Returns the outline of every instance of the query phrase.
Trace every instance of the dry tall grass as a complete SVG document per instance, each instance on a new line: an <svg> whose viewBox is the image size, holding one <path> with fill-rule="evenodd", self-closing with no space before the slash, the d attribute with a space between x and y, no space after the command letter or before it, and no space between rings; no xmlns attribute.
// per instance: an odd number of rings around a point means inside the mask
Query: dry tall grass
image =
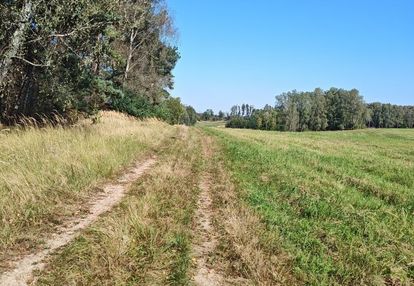
<svg viewBox="0 0 414 286"><path fill-rule="evenodd" d="M96 124L84 121L73 127L67 128L60 126L50 126L42 128L29 127L22 129L3 129L0 133L0 261L8 254L17 248L21 251L38 245L43 233L56 223L63 216L79 211L79 206L82 201L98 182L113 175L126 165L160 146L163 140L174 134L175 128L155 120L139 121L130 117L114 112L103 112L100 122Z"/></svg>
<svg viewBox="0 0 414 286"><path fill-rule="evenodd" d="M83 232L81 236L66 247L48 263L48 267L39 275L38 285L186 285L190 284L188 273L190 266L190 247L192 219L198 193L197 187L201 170L201 163L200 140L198 136L186 136L185 129L180 136L176 136L172 144L168 144L158 156L158 164L144 176L132 187L127 196L119 206L106 216L97 221L92 227Z"/></svg>

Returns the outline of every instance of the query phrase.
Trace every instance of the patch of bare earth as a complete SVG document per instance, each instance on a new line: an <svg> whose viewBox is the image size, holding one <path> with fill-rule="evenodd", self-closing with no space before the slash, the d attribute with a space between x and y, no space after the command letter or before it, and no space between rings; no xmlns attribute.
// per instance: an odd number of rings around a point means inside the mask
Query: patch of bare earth
<svg viewBox="0 0 414 286"><path fill-rule="evenodd" d="M206 163L205 170L200 182L199 187L201 191L199 197L197 208L195 215L196 226L195 231L195 242L193 246L193 255L196 266L195 273L193 278L195 285L202 286L227 285L251 285L249 280L234 273L229 274L224 270L225 266L228 261L223 261L227 259L221 256L219 248L220 246L220 234L216 224L217 221L222 219L214 206L215 195L212 189L217 182L215 177L211 172L211 164L214 152L213 147L213 142L212 137L204 136L203 149L203 156Z"/></svg>
<svg viewBox="0 0 414 286"><path fill-rule="evenodd" d="M193 247L197 266L194 278L196 285L222 285L224 279L220 273L219 273L209 265L208 259L214 252L217 245L217 241L212 224L212 214L211 205L212 203L209 192L209 185L208 178L205 176L200 184L201 191L196 214L197 226L197 231L199 235L199 243Z"/></svg>
<svg viewBox="0 0 414 286"><path fill-rule="evenodd" d="M45 267L48 256L61 247L65 246L71 241L84 229L97 220L99 216L110 210L121 201L129 187L135 181L156 162L155 158L150 158L143 162L137 162L134 166L130 168L115 181L102 187L103 191L90 199L88 204L89 208L88 214L82 217L74 217L68 220L59 227L57 232L53 233L49 239L45 243L44 249L23 257L13 263L13 269L0 276L0 285L7 286L29 285L34 283L32 276L33 271L41 270Z"/></svg>
<svg viewBox="0 0 414 286"><path fill-rule="evenodd" d="M210 190L210 178L208 173L204 173L202 177L199 187L201 191L200 193L195 216L196 224L196 243L193 247L195 263L196 263L196 271L194 277L195 284L200 286L215 285L222 285L224 280L223 275L211 266L208 260L214 253L217 243L217 238L212 222L213 213L212 206L212 202ZM203 155L207 161L212 156L212 152L210 148L211 142L208 141L203 143Z"/></svg>

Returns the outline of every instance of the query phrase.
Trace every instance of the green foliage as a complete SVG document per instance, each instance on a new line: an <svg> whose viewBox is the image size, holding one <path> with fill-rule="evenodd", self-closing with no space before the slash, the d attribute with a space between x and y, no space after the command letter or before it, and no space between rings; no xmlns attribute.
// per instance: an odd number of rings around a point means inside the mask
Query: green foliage
<svg viewBox="0 0 414 286"><path fill-rule="evenodd" d="M149 101L146 97L142 96L138 96L131 92L126 91L121 94L112 98L110 104L111 108L117 111L123 112L136 117L141 118L155 117L155 108Z"/></svg>
<svg viewBox="0 0 414 286"><path fill-rule="evenodd" d="M231 113L230 118L226 123L226 127L233 128L247 128L265 130L276 130L277 126L277 118L278 114L276 109L272 107L267 105L264 109L255 109L251 106L252 108L250 109L248 104L243 104L241 109L237 106L234 106ZM232 114L239 114L240 109L243 116L233 115Z"/></svg>
<svg viewBox="0 0 414 286"><path fill-rule="evenodd" d="M226 114L222 111L220 110L216 115L212 109L208 109L205 111L197 115L200 121L221 121L225 119L226 118Z"/></svg>
<svg viewBox="0 0 414 286"><path fill-rule="evenodd" d="M186 113L186 109L185 108L181 103L181 102L180 98L173 98L171 97L162 102L160 106L160 110L162 110L162 114L161 118L162 118L171 124L179 124L183 122L185 118Z"/></svg>
<svg viewBox="0 0 414 286"><path fill-rule="evenodd" d="M368 105L369 115L367 124L369 127L382 128L414 128L414 106L402 106L387 104L373 103Z"/></svg>
<svg viewBox="0 0 414 286"><path fill-rule="evenodd" d="M89 110L94 111L100 100L91 88L93 77L99 75L94 65L106 52L110 39L105 37L107 28L115 19L113 1L107 0L98 2L85 0L81 1L48 1L31 0L33 1L12 1L10 5L17 11L13 16L7 15L9 21L24 19L15 30L5 44L6 55L2 62L0 67L1 71L6 77L1 90L0 120L7 122L21 116L35 116L39 114L46 116L57 113L65 114L70 110L90 104L91 106L80 111ZM23 13L29 13L28 17L22 18ZM90 84L84 84L87 77Z"/></svg>
<svg viewBox="0 0 414 286"><path fill-rule="evenodd" d="M366 107L361 96L360 96L358 91L354 89L350 91L348 91L341 89L332 88L326 92L327 109L328 127L329 130L333 130L356 129L365 127L366 116L367 112Z"/></svg>
<svg viewBox="0 0 414 286"><path fill-rule="evenodd" d="M214 111L211 109L207 109L206 111L201 114L201 120L208 121L213 119L214 117Z"/></svg>
<svg viewBox="0 0 414 286"><path fill-rule="evenodd" d="M113 108L140 117L147 117L156 114L157 105L161 104L168 96L166 88L173 89L173 80L172 71L179 57L178 49L170 45L169 40L173 37L174 26L163 1L153 0L148 1L112 0L95 1L89 0L49 1L30 0L26 1L2 1L0 13L0 95L0 122L10 125L23 116L40 117L54 117L56 113L64 116L81 112L87 115L93 115L102 109ZM160 110L161 116L171 122L176 122L185 120L167 117ZM178 109L168 106L171 116L177 116Z"/></svg>
<svg viewBox="0 0 414 286"><path fill-rule="evenodd" d="M161 103L155 105L151 103L147 97L143 96L138 96L134 93L130 91L126 91L122 92L115 89L116 93L112 93L108 105L110 108L140 118L151 118L149 117L157 118L172 124L177 124L194 125L197 121L195 109L190 106L184 106L181 102L180 98L176 98L170 97L166 99Z"/></svg>
<svg viewBox="0 0 414 286"><path fill-rule="evenodd" d="M320 89L316 89L312 92L301 92L293 91L277 96L277 106L281 113L281 130L294 131L301 131L312 130L316 131L323 130L333 130L356 129L364 127L366 116L366 108L362 98L356 89L348 91L341 89L332 88L325 92Z"/></svg>
<svg viewBox="0 0 414 286"><path fill-rule="evenodd" d="M196 124L197 120L197 114L195 110L192 106L187 106L186 109L186 114L184 122L185 125L191 126Z"/></svg>
<svg viewBox="0 0 414 286"><path fill-rule="evenodd" d="M348 130L359 129L367 127L386 128L414 128L414 107L408 106L399 106L379 103L365 104L363 98L359 94L358 90L354 89L349 91L342 89L332 88L325 92L318 88L311 92L297 92L296 90L282 94L276 97L277 103L275 108L268 105L261 109L254 109L248 113L249 105L243 104L241 107L236 105L231 108L230 119L226 122L226 127L233 128L246 128L268 130L293 131L301 131Z"/></svg>

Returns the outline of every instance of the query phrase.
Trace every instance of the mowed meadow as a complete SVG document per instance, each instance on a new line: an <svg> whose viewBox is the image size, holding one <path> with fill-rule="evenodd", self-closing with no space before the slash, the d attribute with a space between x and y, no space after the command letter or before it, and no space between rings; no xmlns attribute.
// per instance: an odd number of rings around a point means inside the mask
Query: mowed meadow
<svg viewBox="0 0 414 286"><path fill-rule="evenodd" d="M260 217L265 230L261 243L266 247L267 237L278 237L267 248L273 251L275 260L290 265L291 271L297 281L291 284L326 285L410 285L414 283L414 130L404 129L371 129L337 132L312 132L294 133L215 128L204 128L205 131L215 136L222 147L223 159L237 186L238 198L255 211Z"/></svg>

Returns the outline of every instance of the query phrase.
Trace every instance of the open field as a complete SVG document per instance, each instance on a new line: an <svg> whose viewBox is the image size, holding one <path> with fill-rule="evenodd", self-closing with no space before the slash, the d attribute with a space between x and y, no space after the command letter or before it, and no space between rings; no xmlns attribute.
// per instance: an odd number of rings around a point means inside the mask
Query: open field
<svg viewBox="0 0 414 286"><path fill-rule="evenodd" d="M225 121L199 121L201 122L197 122L196 126L199 127L217 127L224 128L225 126Z"/></svg>
<svg viewBox="0 0 414 286"><path fill-rule="evenodd" d="M209 133L216 135L224 148L224 160L238 186L238 197L259 214L266 227L266 234L278 237L279 245L273 245L288 255L293 263L291 273L300 281L314 285L394 285L414 283L414 130L371 130L313 133L288 133L253 131L249 130L209 129Z"/></svg>
<svg viewBox="0 0 414 286"><path fill-rule="evenodd" d="M268 249L262 249L258 237L264 230L257 216L236 199L230 205L222 202L235 199L235 190L232 182L225 169L220 157L211 157L219 152L220 148L214 141L198 129L181 129L175 141L158 152L157 165L134 185L120 205L82 232L80 236L49 259L46 269L36 274L37 285L235 285L271 285L275 281L293 281L282 262L274 264L269 263L272 255Z"/></svg>
<svg viewBox="0 0 414 286"><path fill-rule="evenodd" d="M125 189L125 196L83 227L43 259L44 269L34 272L35 285L410 285L414 283L414 130L362 130L358 131L289 133L232 129L203 125L196 127L171 126L155 121L139 121L114 113L105 113L100 123L93 125L85 122L76 127L15 130L2 134L0 179L1 201L1 256L3 269L11 268L16 257L41 252L46 240L56 235L56 229L66 221L81 221L89 214L87 201L106 199L99 189L104 184L111 186L130 164L156 155L155 164Z"/></svg>

